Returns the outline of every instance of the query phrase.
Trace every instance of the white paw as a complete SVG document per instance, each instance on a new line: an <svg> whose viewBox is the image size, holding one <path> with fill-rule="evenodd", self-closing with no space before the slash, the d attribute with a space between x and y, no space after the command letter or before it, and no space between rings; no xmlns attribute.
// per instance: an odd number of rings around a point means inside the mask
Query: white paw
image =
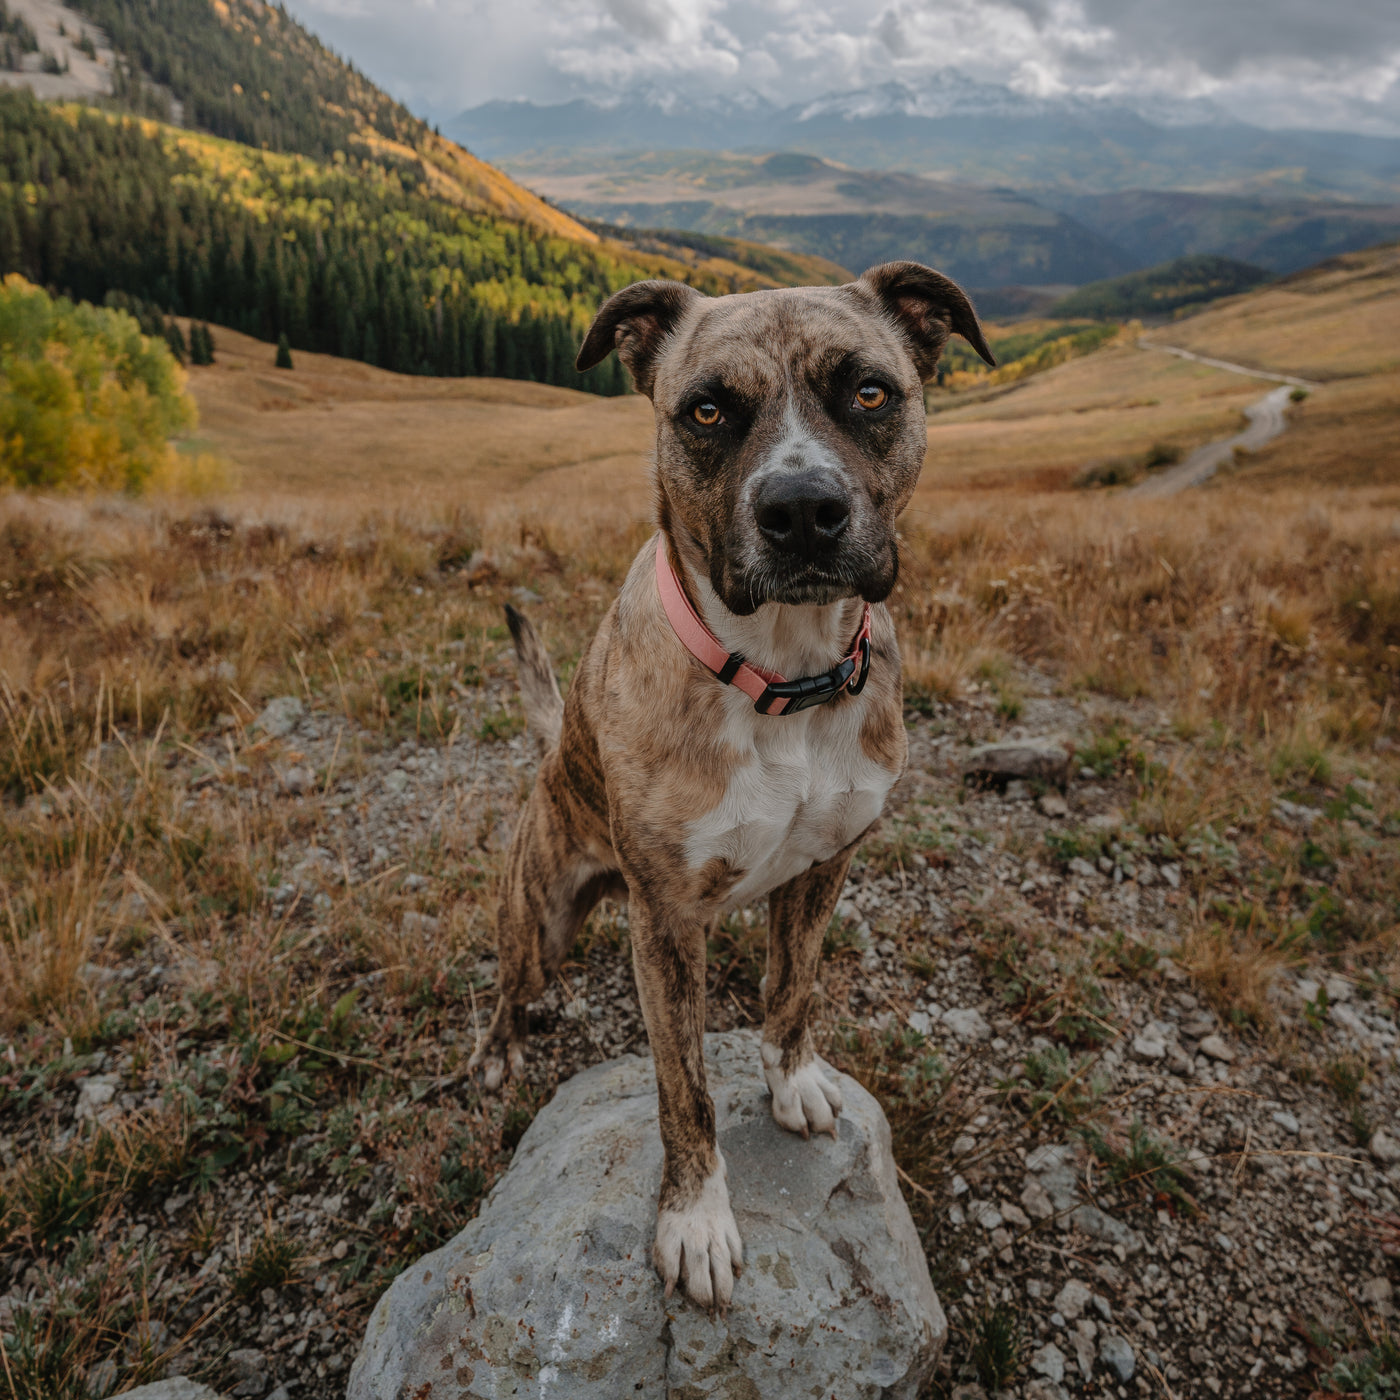
<svg viewBox="0 0 1400 1400"><path fill-rule="evenodd" d="M766 1042L761 1045L761 1056L765 1075L772 1097L771 1105L773 1117L780 1126L808 1138L812 1132L828 1133L835 1139L837 1135L836 1120L843 1108L840 1090L822 1071L813 1059L789 1074L781 1069L782 1051Z"/></svg>
<svg viewBox="0 0 1400 1400"><path fill-rule="evenodd" d="M653 1258L669 1299L677 1282L682 1282L687 1295L700 1307L725 1311L730 1304L734 1282L741 1272L742 1244L731 1209L725 1179L723 1158L704 1184L697 1198L687 1207L659 1210Z"/></svg>

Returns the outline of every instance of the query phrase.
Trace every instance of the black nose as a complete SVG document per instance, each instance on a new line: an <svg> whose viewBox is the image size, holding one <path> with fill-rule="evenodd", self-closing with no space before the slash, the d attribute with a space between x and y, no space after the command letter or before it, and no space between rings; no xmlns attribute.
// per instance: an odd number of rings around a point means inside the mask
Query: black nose
<svg viewBox="0 0 1400 1400"><path fill-rule="evenodd" d="M811 473L771 475L760 484L754 503L755 519L762 534L775 549L814 561L831 547L848 526L850 515L850 498L841 485L827 476Z"/></svg>

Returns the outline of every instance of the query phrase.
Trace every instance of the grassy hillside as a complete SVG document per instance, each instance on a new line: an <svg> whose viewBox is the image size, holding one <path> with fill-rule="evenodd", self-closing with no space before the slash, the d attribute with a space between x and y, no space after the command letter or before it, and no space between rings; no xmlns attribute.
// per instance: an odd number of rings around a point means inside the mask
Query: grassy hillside
<svg viewBox="0 0 1400 1400"><path fill-rule="evenodd" d="M1188 307L1247 291L1268 280L1269 274L1260 268L1219 256L1197 255L1180 258L1148 270L1090 284L1076 290L1051 308L1051 315L1063 317L1088 317L1101 320L1161 317Z"/></svg>

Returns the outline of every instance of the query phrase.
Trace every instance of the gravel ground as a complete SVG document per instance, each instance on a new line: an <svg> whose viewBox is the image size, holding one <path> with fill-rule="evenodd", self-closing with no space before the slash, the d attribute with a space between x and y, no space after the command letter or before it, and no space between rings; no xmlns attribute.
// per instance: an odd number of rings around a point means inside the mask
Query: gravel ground
<svg viewBox="0 0 1400 1400"><path fill-rule="evenodd" d="M1340 816L1323 816L1324 794L1278 802L1254 824L1167 842L1139 822L1141 782L1124 759L1094 751L1090 738L1115 717L1168 763L1176 740L1149 706L1083 709L1028 672L1021 713L1009 724L991 691L910 718L912 760L882 833L861 854L830 934L820 1008L823 1052L876 1088L890 1113L908 1192L953 1329L939 1393L1048 1400L1065 1395L1294 1396L1318 1390L1323 1368L1384 1333L1392 1313L1390 1242L1400 1240L1395 996L1356 956L1279 958L1268 985L1265 1017L1244 1015L1175 960L1186 936L1262 880L1275 846L1343 827L1353 850L1394 853L1395 841L1362 799ZM537 1105L565 1075L646 1042L625 951L626 911L605 906L535 1013L527 1084L510 1113L479 1102L462 1069L489 1011L493 978L486 905L463 891L499 854L537 758L531 738L498 723L502 737L428 745L356 729L342 714L287 698L168 760L191 815L227 802L237 787L287 815L277 872L257 897L301 939L336 996L356 992L355 1015L381 1032L320 1053L330 1082L297 1090L318 1109L200 1183L130 1201L101 1224L101 1242L159 1306L139 1342L164 1371L206 1374L237 1395L299 1400L340 1395L370 1307L385 1278L436 1238L416 1233L411 1160L372 1148L382 1124L442 1112L447 1155L489 1117L498 1148L473 1188L439 1195L438 1235L461 1223ZM212 1032L117 1038L51 1066L37 1105L9 1075L0 1151L11 1166L42 1137L76 1138L159 1110L201 1064L233 1063L233 1043ZM395 973L338 953L327 923L349 890L373 887L414 961L454 963L457 981L393 991ZM217 950L178 956L160 939L90 972L112 1005L149 1010L170 999L200 1005L201 979L218 980ZM734 915L711 944L710 1028L757 1022L763 910ZM1065 789L1019 779L983 788L964 782L963 763L974 739L1070 735L1081 747ZM62 1296L62 1271L13 1253L0 1327ZM514 685L504 673L455 694L465 736L506 712ZM260 1289L246 1274L253 1240L293 1240L297 1262ZM88 1372L94 1396L135 1373L106 1359Z"/></svg>

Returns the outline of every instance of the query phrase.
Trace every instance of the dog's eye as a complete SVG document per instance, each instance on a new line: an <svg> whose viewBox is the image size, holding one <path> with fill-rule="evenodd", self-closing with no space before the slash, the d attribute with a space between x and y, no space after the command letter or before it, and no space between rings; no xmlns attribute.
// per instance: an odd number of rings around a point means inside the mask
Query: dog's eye
<svg viewBox="0 0 1400 1400"><path fill-rule="evenodd" d="M705 427L713 427L723 422L723 415L717 405L709 401L705 401L696 405L691 411L691 416L696 423Z"/></svg>
<svg viewBox="0 0 1400 1400"><path fill-rule="evenodd" d="M872 411L880 409L888 402L889 396L888 391L881 385L872 382L863 384L857 389L855 396L855 406L863 410Z"/></svg>

